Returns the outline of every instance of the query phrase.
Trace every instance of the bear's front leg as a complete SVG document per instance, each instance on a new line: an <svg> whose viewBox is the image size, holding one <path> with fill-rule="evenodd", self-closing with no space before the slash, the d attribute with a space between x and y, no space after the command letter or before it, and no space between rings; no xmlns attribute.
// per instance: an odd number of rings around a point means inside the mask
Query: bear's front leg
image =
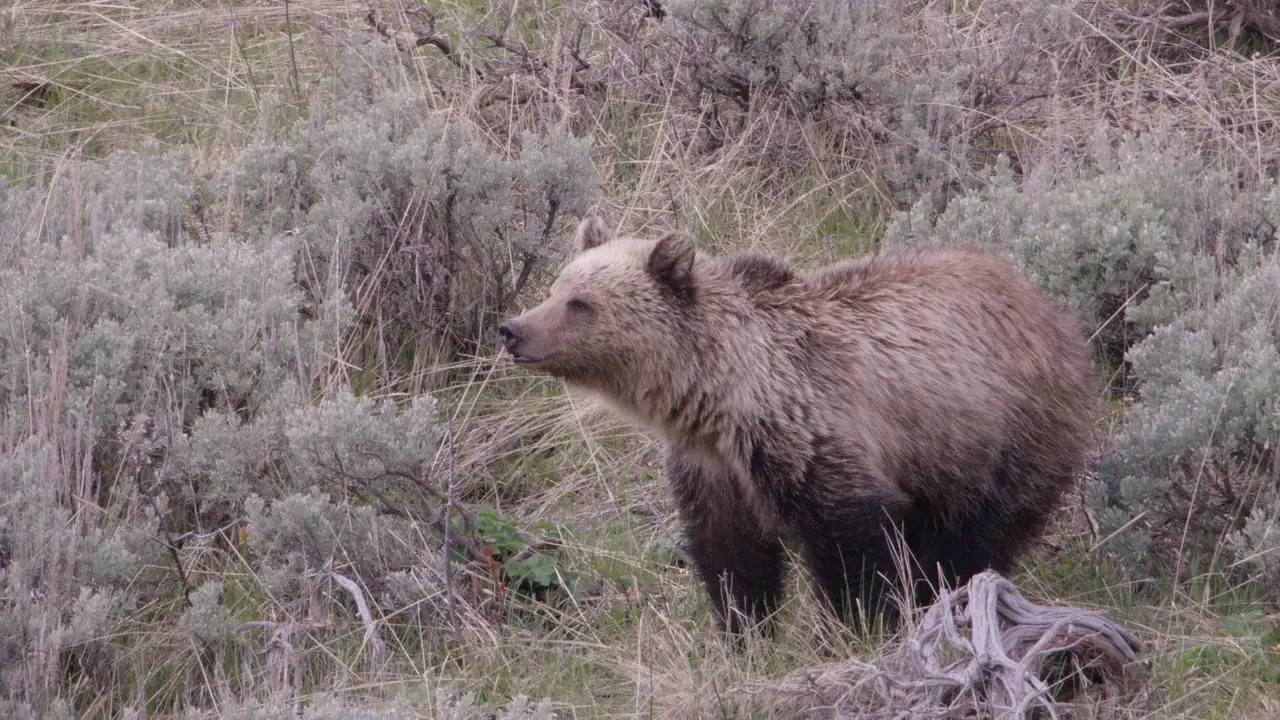
<svg viewBox="0 0 1280 720"><path fill-rule="evenodd" d="M709 465L690 452L672 451L668 454L666 469L696 569L712 601L721 627L736 636L749 626L759 626L769 633L773 628L767 617L780 606L785 575L785 552L779 537L763 527L742 494L741 488L725 470Z"/></svg>

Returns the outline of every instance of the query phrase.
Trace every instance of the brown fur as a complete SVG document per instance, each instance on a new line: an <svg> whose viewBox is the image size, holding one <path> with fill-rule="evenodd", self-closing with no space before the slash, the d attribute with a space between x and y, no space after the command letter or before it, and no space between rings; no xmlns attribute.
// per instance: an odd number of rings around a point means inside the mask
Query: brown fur
<svg viewBox="0 0 1280 720"><path fill-rule="evenodd" d="M578 228L579 255L561 272L544 303L502 326L504 340L517 361L599 394L625 416L657 432L667 443L667 470L695 563L722 620L730 630L778 605L784 580L783 540L798 540L819 586L840 614L849 612L851 599L875 603L894 570L887 533L901 531L919 567L956 585L987 567L1006 572L1033 540L1087 459L1097 395L1086 344L1075 322L1013 268L987 251L965 247L922 249L839 263L805 274L777 260L748 252L715 258L696 253L691 238L676 232L655 240L617 237L595 217ZM917 601L932 600L930 588L917 585Z"/></svg>

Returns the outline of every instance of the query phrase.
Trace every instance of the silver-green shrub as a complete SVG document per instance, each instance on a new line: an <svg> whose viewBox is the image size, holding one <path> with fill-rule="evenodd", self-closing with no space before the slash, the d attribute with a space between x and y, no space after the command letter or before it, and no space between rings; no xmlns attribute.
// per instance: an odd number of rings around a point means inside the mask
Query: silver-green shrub
<svg viewBox="0 0 1280 720"><path fill-rule="evenodd" d="M190 423L187 430L176 435L169 447L167 496L175 502L201 509L206 526L219 527L235 516L240 504L253 492L264 492L266 487L277 492L289 491L294 485L287 471L288 443L284 433L284 422L298 405L308 401L295 382L289 381L263 401L257 412L246 419L245 414L231 409L210 408Z"/></svg>
<svg viewBox="0 0 1280 720"><path fill-rule="evenodd" d="M224 584L218 581L210 581L192 590L189 595L190 606L179 619L179 625L183 631L189 634L201 643L215 645L232 639L239 628L239 624L230 611L221 601Z"/></svg>
<svg viewBox="0 0 1280 720"><path fill-rule="evenodd" d="M1261 489L1257 501L1238 530L1227 537L1233 556L1238 564L1257 576L1271 592L1280 591L1280 524L1280 493L1273 473L1267 485Z"/></svg>
<svg viewBox="0 0 1280 720"><path fill-rule="evenodd" d="M42 188L7 183L0 205L0 492L0 657L0 694L45 713L56 699L113 683L122 629L139 604L165 602L181 574L170 551L175 535L205 530L211 504L227 515L226 505L174 491L185 481L170 465L172 447L205 411L254 415L287 379L307 379L298 369L316 351L299 325L300 294L293 280L294 240L264 235L249 243L225 238L207 244L188 227L208 188L194 181L193 154L150 145L100 164L68 164Z"/></svg>
<svg viewBox="0 0 1280 720"><path fill-rule="evenodd" d="M398 484L411 486L428 473L439 443L441 419L434 398L427 396L416 398L402 411L390 400L376 401L367 397L357 398L347 390L332 393L319 407L298 409L286 419L285 434L296 462L295 473L306 483L343 487L352 495L363 491L394 490Z"/></svg>
<svg viewBox="0 0 1280 720"><path fill-rule="evenodd" d="M360 311L356 321L377 341L374 356L391 366L412 356L454 360L461 352L485 346L496 334L493 329L520 292L559 251L559 232L587 209L597 188L587 140L554 133L541 137L525 133L516 152L490 147L462 120L435 117L414 95L389 93L367 104L355 103L331 120L305 119L270 132L242 154L239 181L249 228L268 236L290 230L300 240L298 272L309 304L319 305L336 296L347 297Z"/></svg>
<svg viewBox="0 0 1280 720"><path fill-rule="evenodd" d="M784 99L797 114L825 109L830 105L859 99L865 94L881 91L887 79L885 73L895 42L900 39L897 27L882 22L891 16L885 3L814 2L795 0L674 0L665 4L671 13L670 34L685 55L692 89L730 98L746 110L755 102Z"/></svg>
<svg viewBox="0 0 1280 720"><path fill-rule="evenodd" d="M1062 150L1064 132L1054 132L1060 106L1050 99L1070 91L1081 78L1092 78L1115 52L1070 0L991 0L964 10L946 5L887 3L896 15L883 14L871 31L893 37L894 66L888 92L878 99L876 169L898 207L908 207L927 196L941 208L951 197L984 184L982 173L992 165L999 153L1017 149L1020 159L1036 159ZM1010 143L1007 133L1022 136L1020 143ZM897 31L884 32L885 20Z"/></svg>
<svg viewBox="0 0 1280 720"><path fill-rule="evenodd" d="M429 396L416 399L402 410L389 400L378 402L340 390L316 406L302 405L282 420L293 491L271 502L251 492L245 501L250 546L258 558L264 581L286 597L297 597L304 574L326 567L352 573L374 586L380 586L389 572L412 567L423 558L436 555L441 538L413 530L410 518L435 518L443 509L428 502L444 489L431 467L438 449L440 425L435 400ZM389 508L397 512L392 517L385 514ZM363 499L368 505L351 504Z"/></svg>
<svg viewBox="0 0 1280 720"><path fill-rule="evenodd" d="M154 534L155 523L142 516L136 525L102 528L91 514L75 511L71 499L86 487L83 466L65 454L68 445L32 436L0 454L0 558L0 696L40 712L48 711L61 693L57 682L60 665L72 657L90 673L109 661L112 651L110 638L137 605L134 581L142 573L143 561L154 562L157 557L149 546Z"/></svg>
<svg viewBox="0 0 1280 720"><path fill-rule="evenodd" d="M807 172L813 163L874 178L895 205L907 207L928 193L941 205L953 194L981 185L979 171L994 160L995 149L1010 148L1006 130L1016 128L1036 145L1059 142L1040 129L1051 125L1052 97L1114 53L1070 3L1059 0L989 0L975 13L945 4L828 0L673 0L667 3L666 44L655 46L657 63L666 66L671 91L699 121L688 135L699 139L702 149L732 148L735 153L752 155L772 171Z"/></svg>
<svg viewBox="0 0 1280 720"><path fill-rule="evenodd" d="M1140 398L1089 488L1094 514L1109 551L1123 558L1138 578L1171 576L1175 570L1204 572L1212 561L1257 573L1277 589L1280 536L1276 530L1277 471L1275 445L1280 433L1280 260L1273 250L1248 246L1239 255L1239 269L1223 274L1220 294L1201 307L1189 309L1152 332L1129 353L1134 373L1140 384ZM1280 203L1280 193L1274 193L1271 202Z"/></svg>
<svg viewBox="0 0 1280 720"><path fill-rule="evenodd" d="M696 124L679 131L680 138L699 153L717 153L727 148L748 162L768 168L780 184L808 168L815 159L853 165L866 160L867 154L846 150L864 143L869 117L877 117L895 92L889 66L891 55L902 34L901 12L889 2L850 3L839 0L673 0L663 3L668 12L663 25L666 42L652 46L653 60L663 80L651 90L665 102L669 94Z"/></svg>
<svg viewBox="0 0 1280 720"><path fill-rule="evenodd" d="M441 340L488 333L492 318L555 252L560 229L585 208L595 180L583 140L526 135L513 153L490 148L462 126L432 117L410 100L393 99L341 113L331 122L293 125L245 154L245 170L233 186L199 176L194 152L148 145L100 163L67 164L42 185L0 182L0 515L0 697L13 712L56 713L62 698L91 703L111 688L124 702L153 675L197 663L240 664L245 675L264 671L242 640L263 641L256 629L287 626L328 614L374 633L374 620L392 612L426 636L462 601L463 560L480 556L467 523L444 513L445 485L437 458L443 423L433 398L397 395L376 401L356 395L349 367L363 359L349 350L368 329L431 362ZM342 643L350 634L337 622L293 640L296 662L326 671L315 643ZM240 679L194 692L184 702L239 689ZM444 527L455 531L455 553L444 550ZM145 612L149 630L138 634L137 613ZM206 221L214 216L233 223L215 228Z"/></svg>
<svg viewBox="0 0 1280 720"><path fill-rule="evenodd" d="M98 439L133 421L138 413L176 423L165 432L172 434L205 408L217 406L253 412L287 376L304 340L298 331L299 293L293 281L294 240L287 237L264 238L253 244L229 241L209 246L175 242L174 238L132 226L119 226L76 241L69 236L50 242L38 232L5 240L6 262L0 269L0 317L6 342L0 343L0 407L9 408L18 424L29 423L31 403L57 391L66 409L82 409ZM29 211L29 207L8 208L17 212Z"/></svg>

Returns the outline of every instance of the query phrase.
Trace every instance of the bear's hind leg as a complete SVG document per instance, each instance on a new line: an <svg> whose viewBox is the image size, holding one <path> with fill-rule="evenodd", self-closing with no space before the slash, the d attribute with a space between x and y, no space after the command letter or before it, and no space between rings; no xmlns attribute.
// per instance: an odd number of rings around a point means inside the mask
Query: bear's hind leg
<svg viewBox="0 0 1280 720"><path fill-rule="evenodd" d="M1070 486L1073 477L1068 473L1051 473L1028 467L1003 453L992 470L990 487L965 514L954 523L954 529L943 538L942 567L953 587L961 585L987 568L1006 575L1012 572L1021 556L1033 545L1042 533L1065 488Z"/></svg>
<svg viewBox="0 0 1280 720"><path fill-rule="evenodd" d="M945 531L940 529L937 519L932 515L928 504L917 502L913 507L904 528L904 533L911 555L908 566L913 590L913 605L916 610L930 606L936 599L940 580L939 566L944 550L943 546L948 537Z"/></svg>
<svg viewBox="0 0 1280 720"><path fill-rule="evenodd" d="M738 635L749 626L758 625L768 632L772 631L772 623L764 622L781 604L785 574L785 552L779 537L763 528L735 482L725 473L702 463L694 456L674 451L667 459L667 476L672 487L695 567L711 599L722 628L731 634Z"/></svg>

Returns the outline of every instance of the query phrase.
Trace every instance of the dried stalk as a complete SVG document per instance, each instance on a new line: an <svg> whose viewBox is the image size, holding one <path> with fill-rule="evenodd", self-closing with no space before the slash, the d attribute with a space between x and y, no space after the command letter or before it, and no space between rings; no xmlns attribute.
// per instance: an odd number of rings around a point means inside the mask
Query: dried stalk
<svg viewBox="0 0 1280 720"><path fill-rule="evenodd" d="M358 613L365 627L367 641L369 642L373 658L375 663L386 656L386 649L385 644L377 634L376 626L363 592L356 582L335 571L331 570L329 574L332 579L350 594L356 604Z"/></svg>

